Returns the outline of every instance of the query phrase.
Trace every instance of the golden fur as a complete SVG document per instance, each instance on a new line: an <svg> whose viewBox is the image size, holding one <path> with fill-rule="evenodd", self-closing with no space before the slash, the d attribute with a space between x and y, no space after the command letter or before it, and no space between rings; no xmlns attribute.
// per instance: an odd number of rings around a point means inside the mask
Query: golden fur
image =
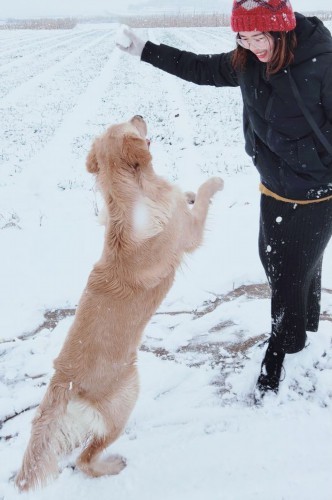
<svg viewBox="0 0 332 500"><path fill-rule="evenodd" d="M201 244L210 198L224 186L221 178L211 178L200 187L196 196L191 193L185 195L177 188L155 174L146 138L146 125L141 116L135 116L128 122L112 126L101 137L96 139L87 158L87 170L95 175L106 204L105 241L101 257L92 270L78 306L74 320L62 349L54 364L55 372L33 420L31 437L15 482L20 490L28 490L43 485L58 474L58 459L78 446L84 446L76 465L91 477L118 473L126 464L121 457L100 458L101 452L121 434L137 399L138 385L136 361L138 348L144 328L172 285L175 273L185 252L191 252ZM192 209L188 207L187 201L193 203Z"/></svg>

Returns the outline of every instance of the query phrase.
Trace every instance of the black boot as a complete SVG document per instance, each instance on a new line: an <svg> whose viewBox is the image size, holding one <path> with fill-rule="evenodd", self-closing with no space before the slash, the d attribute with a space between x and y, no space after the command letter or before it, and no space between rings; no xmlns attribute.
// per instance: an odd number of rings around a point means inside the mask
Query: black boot
<svg viewBox="0 0 332 500"><path fill-rule="evenodd" d="M283 351L277 350L270 345L269 344L261 366L261 372L258 378L256 386L259 396L262 397L269 391L278 392L279 385L283 363L285 357L285 353Z"/></svg>

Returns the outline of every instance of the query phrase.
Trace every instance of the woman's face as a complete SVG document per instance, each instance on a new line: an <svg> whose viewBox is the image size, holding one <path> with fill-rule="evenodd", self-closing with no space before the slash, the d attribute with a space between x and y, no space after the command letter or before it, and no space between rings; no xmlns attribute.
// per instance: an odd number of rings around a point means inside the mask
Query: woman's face
<svg viewBox="0 0 332 500"><path fill-rule="evenodd" d="M255 54L259 61L266 63L271 60L274 48L274 40L272 36L268 33L264 33L255 31L243 31L238 33L237 43L243 47L249 50Z"/></svg>

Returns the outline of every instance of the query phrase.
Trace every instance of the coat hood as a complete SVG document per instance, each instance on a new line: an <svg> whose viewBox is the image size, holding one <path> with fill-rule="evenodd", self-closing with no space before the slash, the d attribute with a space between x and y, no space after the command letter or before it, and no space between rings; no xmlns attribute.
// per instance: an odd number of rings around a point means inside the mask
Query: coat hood
<svg viewBox="0 0 332 500"><path fill-rule="evenodd" d="M294 56L295 56L293 65L296 65L319 55L332 52L332 40L331 33L317 17L306 17L299 13L295 13L297 24L295 30L297 37L298 44Z"/></svg>

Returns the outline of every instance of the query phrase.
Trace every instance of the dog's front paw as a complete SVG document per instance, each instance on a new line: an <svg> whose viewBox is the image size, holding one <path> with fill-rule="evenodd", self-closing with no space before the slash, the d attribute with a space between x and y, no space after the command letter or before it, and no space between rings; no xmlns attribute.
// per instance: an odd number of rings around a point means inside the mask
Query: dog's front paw
<svg viewBox="0 0 332 500"><path fill-rule="evenodd" d="M209 183L211 190L213 193L214 194L218 191L219 191L223 190L224 186L224 182L222 178L218 177L211 177L207 182Z"/></svg>
<svg viewBox="0 0 332 500"><path fill-rule="evenodd" d="M211 197L217 192L223 190L224 184L224 182L222 178L218 177L211 177L202 185L200 189L205 192L210 197Z"/></svg>

